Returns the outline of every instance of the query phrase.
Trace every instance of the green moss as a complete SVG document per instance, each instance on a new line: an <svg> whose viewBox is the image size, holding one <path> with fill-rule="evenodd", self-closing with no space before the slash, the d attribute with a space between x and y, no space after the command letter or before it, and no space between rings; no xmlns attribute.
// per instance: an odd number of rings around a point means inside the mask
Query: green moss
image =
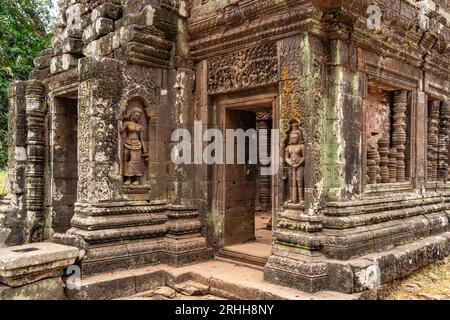
<svg viewBox="0 0 450 320"><path fill-rule="evenodd" d="M221 227L223 223L223 214L222 214L217 210L212 210L207 216L207 221L208 225L213 227L214 233L216 238L219 239L221 235Z"/></svg>

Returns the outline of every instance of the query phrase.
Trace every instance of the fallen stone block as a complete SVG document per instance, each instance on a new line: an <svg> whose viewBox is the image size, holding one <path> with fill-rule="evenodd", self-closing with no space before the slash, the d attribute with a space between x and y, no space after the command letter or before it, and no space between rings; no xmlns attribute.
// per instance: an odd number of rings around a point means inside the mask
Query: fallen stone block
<svg viewBox="0 0 450 320"><path fill-rule="evenodd" d="M78 255L78 248L70 247L52 243L34 243L26 245L4 248L0 249L0 283L12 287L17 287L29 284L43 279L50 278L61 277L65 268L70 265L73 265Z"/></svg>
<svg viewBox="0 0 450 320"><path fill-rule="evenodd" d="M178 292L184 295L189 296L201 296L209 294L209 286L204 285L190 280L179 284L176 284L174 289Z"/></svg>

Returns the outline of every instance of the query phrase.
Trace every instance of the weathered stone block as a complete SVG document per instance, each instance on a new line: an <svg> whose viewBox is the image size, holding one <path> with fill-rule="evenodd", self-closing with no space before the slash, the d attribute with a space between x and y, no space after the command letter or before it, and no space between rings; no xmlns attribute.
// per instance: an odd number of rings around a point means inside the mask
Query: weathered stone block
<svg viewBox="0 0 450 320"><path fill-rule="evenodd" d="M33 60L34 64L34 66L38 69L45 69L50 67L50 65L51 55L43 55Z"/></svg>
<svg viewBox="0 0 450 320"><path fill-rule="evenodd" d="M55 57L51 59L50 72L53 74L59 73L65 71L66 71L76 66L78 62L78 58L75 56L71 54L63 54L63 55Z"/></svg>
<svg viewBox="0 0 450 320"><path fill-rule="evenodd" d="M80 54L82 51L83 42L79 39L75 38L69 38L71 37L64 39L61 45L62 47L62 53L67 53Z"/></svg>
<svg viewBox="0 0 450 320"><path fill-rule="evenodd" d="M34 283L18 287L11 287L4 285L0 285L0 300L65 300L64 287L64 283L60 277L45 279Z"/></svg>
<svg viewBox="0 0 450 320"><path fill-rule="evenodd" d="M91 42L85 46L83 50L83 54L86 56L99 57L106 56L112 53L113 53L114 48L113 44L114 44L113 40L115 34L111 33L97 40Z"/></svg>
<svg viewBox="0 0 450 320"><path fill-rule="evenodd" d="M114 31L114 24L112 20L111 19L103 18L99 18L96 20L84 30L82 39L84 43L88 43L108 34L109 33Z"/></svg>
<svg viewBox="0 0 450 320"><path fill-rule="evenodd" d="M91 16L92 21L94 21L100 18L108 18L114 20L116 20L120 18L122 14L122 8L120 5L116 5L108 2L101 5L94 9Z"/></svg>
<svg viewBox="0 0 450 320"><path fill-rule="evenodd" d="M78 253L77 248L50 243L35 243L26 245L0 249L0 283L15 287L24 285L38 281L45 278L61 276L63 269L74 263Z"/></svg>

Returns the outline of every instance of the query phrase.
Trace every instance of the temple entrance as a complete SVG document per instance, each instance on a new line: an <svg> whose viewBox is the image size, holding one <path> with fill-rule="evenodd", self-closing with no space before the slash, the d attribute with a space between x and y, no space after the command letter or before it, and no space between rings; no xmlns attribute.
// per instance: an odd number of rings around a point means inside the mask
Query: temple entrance
<svg viewBox="0 0 450 320"><path fill-rule="evenodd" d="M270 155L270 131L273 127L273 99L270 103L260 104L245 103L241 105L228 106L222 109L222 127L225 133L227 129L233 129L235 133L234 140L234 164L226 163L221 173L223 184L223 209L224 217L222 227L222 238L219 259L232 261L247 265L251 265L258 268L263 268L272 251L272 194L273 176L264 173L264 166L270 166L270 164L261 164L260 156ZM243 145L245 142L245 159L238 159L238 144ZM230 135L224 133L224 146L229 146ZM268 136L264 136L260 141L260 130L267 130ZM245 131L244 138L239 139L237 130ZM251 152L252 148L256 148L257 153L256 160ZM251 132L256 133L257 140L251 137ZM230 151L225 149L225 153Z"/></svg>
<svg viewBox="0 0 450 320"><path fill-rule="evenodd" d="M78 165L78 146L77 142L78 124L78 101L75 94L67 97L56 97L54 103L51 114L50 137L50 158L51 164L49 167L52 179L51 184L51 194L49 198L48 208L51 214L51 227L54 232L64 233L71 227L71 220L74 214L74 206L77 199Z"/></svg>

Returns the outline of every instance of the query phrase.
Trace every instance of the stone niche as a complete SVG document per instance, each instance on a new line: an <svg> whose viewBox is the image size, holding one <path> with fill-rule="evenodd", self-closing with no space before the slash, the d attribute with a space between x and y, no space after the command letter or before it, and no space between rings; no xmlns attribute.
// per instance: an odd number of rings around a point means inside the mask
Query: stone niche
<svg viewBox="0 0 450 320"><path fill-rule="evenodd" d="M138 96L133 96L127 100L125 109L119 122L119 136L121 172L123 177L124 187L124 192L130 194L138 193L150 189L150 177L155 175L150 174L150 153L155 150L151 150L150 121L150 116L152 112L145 99Z"/></svg>
<svg viewBox="0 0 450 320"><path fill-rule="evenodd" d="M390 90L373 85L368 87L368 98L366 118L366 168L365 173L367 185L372 185L390 183L404 183L411 180L410 166L410 93L405 90Z"/></svg>

